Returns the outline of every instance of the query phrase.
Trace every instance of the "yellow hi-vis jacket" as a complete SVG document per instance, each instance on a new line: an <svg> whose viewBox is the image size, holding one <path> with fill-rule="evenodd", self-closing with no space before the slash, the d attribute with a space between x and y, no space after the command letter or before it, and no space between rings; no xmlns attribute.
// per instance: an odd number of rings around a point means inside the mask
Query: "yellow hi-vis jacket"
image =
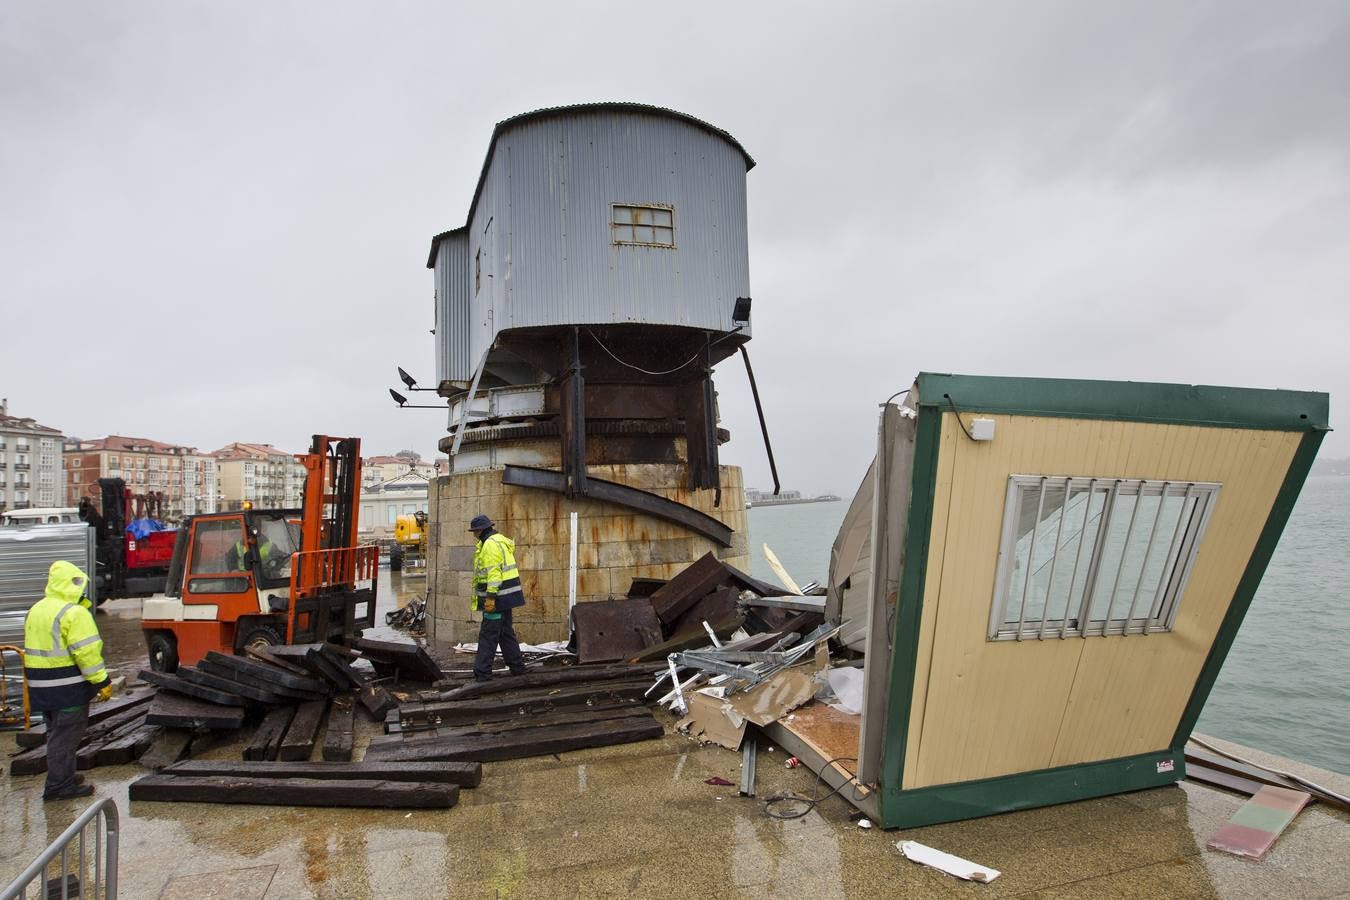
<svg viewBox="0 0 1350 900"><path fill-rule="evenodd" d="M24 666L31 706L34 710L49 711L84 706L109 679L102 656L103 643L90 610L90 602L85 596L89 576L66 560L52 563L44 597L31 608L25 620Z"/></svg>
<svg viewBox="0 0 1350 900"><path fill-rule="evenodd" d="M470 604L473 610L482 609L486 618L498 618L502 611L523 605L525 601L514 553L514 541L498 533L492 533L486 540L477 542L474 558L474 596Z"/></svg>

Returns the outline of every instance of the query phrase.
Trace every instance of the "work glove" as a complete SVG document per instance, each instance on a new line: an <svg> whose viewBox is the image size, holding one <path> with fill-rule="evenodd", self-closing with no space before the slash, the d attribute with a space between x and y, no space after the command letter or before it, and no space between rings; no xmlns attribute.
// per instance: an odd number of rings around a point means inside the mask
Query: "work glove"
<svg viewBox="0 0 1350 900"><path fill-rule="evenodd" d="M496 597L489 594L484 603L484 611L488 613L494 613L496 610Z"/></svg>
<svg viewBox="0 0 1350 900"><path fill-rule="evenodd" d="M108 681L98 692L95 698L95 702L104 702L110 700L113 694L113 689L112 684Z"/></svg>

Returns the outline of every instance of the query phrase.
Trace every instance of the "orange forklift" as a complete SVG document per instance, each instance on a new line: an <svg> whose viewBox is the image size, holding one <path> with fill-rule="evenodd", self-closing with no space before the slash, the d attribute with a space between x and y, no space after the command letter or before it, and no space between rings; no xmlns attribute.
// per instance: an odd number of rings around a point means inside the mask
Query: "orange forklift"
<svg viewBox="0 0 1350 900"><path fill-rule="evenodd" d="M201 661L208 651L239 655L248 647L319 642L349 643L375 622L378 546L358 544L358 509L361 474L360 439L314 435L310 453L296 455L306 469L302 509L246 509L187 517L180 527L168 571L164 595L143 601L142 626L152 670L166 672Z"/></svg>

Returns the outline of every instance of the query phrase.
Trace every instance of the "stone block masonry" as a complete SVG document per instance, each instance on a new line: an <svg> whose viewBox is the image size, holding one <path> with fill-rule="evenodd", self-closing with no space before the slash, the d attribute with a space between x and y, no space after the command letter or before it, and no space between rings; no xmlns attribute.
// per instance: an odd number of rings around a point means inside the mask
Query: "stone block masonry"
<svg viewBox="0 0 1350 900"><path fill-rule="evenodd" d="M685 466L678 464L630 464L589 465L588 475L645 490L704 512L733 529L732 547L725 548L681 526L594 499L569 500L551 492L501 484L502 469L479 470L437 477L430 486L430 519L428 637L443 642L476 641L480 617L469 610L474 540L466 525L476 513L488 514L514 542L527 604L513 614L520 639L531 643L564 639L568 636L568 576L570 549L570 513L578 513L578 603L623 597L634 577L669 578L709 551L738 569L749 570L747 523L741 469L733 466L721 466L722 502L715 508L712 490L689 491Z"/></svg>

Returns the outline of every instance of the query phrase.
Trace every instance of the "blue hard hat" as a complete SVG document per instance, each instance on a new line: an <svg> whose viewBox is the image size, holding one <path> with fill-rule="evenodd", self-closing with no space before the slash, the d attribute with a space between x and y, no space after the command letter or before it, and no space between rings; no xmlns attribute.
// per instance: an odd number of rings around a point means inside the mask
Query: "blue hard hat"
<svg viewBox="0 0 1350 900"><path fill-rule="evenodd" d="M469 526L469 530L473 532L477 532L493 526L494 524L490 518L483 514L479 514L472 519Z"/></svg>

